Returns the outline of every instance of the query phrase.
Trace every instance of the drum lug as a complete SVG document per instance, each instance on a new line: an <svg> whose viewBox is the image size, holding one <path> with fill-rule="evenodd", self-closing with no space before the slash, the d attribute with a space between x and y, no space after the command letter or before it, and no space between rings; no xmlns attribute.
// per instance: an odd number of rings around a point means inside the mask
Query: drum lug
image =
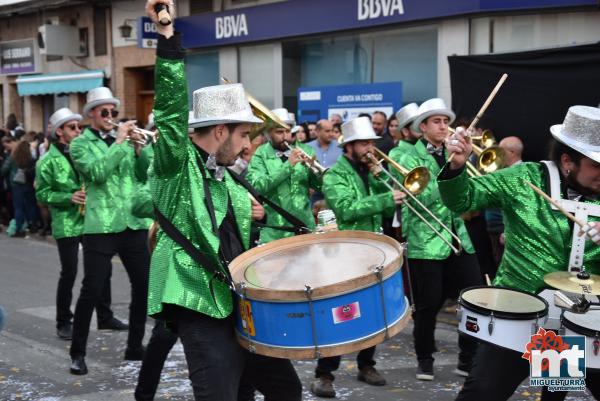
<svg viewBox="0 0 600 401"><path fill-rule="evenodd" d="M385 301L385 297L383 285L383 273L384 267L380 265L374 268L373 271L377 278L379 284L382 310L383 314L385 329L385 339L388 340L389 338L388 322L387 315L387 310Z"/></svg>
<svg viewBox="0 0 600 401"><path fill-rule="evenodd" d="M558 330L559 335L564 336L566 332L565 328L562 324L562 323L561 321L561 325L559 329Z"/></svg>
<svg viewBox="0 0 600 401"><path fill-rule="evenodd" d="M537 333L539 329L539 317L540 316L536 317L536 320L532 325L531 335L533 335Z"/></svg>
<svg viewBox="0 0 600 401"><path fill-rule="evenodd" d="M461 321L462 319L463 310L460 304L457 307L456 311L458 320Z"/></svg>
<svg viewBox="0 0 600 401"><path fill-rule="evenodd" d="M315 319L313 304L312 298L313 288L309 285L305 285L305 289L304 293L308 301L309 309L311 320L311 325L314 345L315 355L315 359L319 359L321 357L321 353L319 349Z"/></svg>
<svg viewBox="0 0 600 401"><path fill-rule="evenodd" d="M495 326L494 320L494 316L493 312L491 312L490 317L490 321L488 324L488 331L489 335L493 335L492 334L494 330L494 324Z"/></svg>
<svg viewBox="0 0 600 401"><path fill-rule="evenodd" d="M593 343L593 352L594 356L598 356L600 349L600 338L598 333L597 332L594 340Z"/></svg>

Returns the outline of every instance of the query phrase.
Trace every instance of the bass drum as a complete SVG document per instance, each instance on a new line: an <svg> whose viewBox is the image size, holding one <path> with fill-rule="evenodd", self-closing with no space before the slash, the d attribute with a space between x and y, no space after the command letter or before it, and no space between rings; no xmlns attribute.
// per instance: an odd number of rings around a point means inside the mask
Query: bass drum
<svg viewBox="0 0 600 401"><path fill-rule="evenodd" d="M531 341L531 335L536 333L540 327L544 326L548 313L548 303L541 297L517 290L503 287L479 286L463 290L460 295L458 313L460 319L458 330L463 333L489 343L505 348L524 353L527 343Z"/></svg>
<svg viewBox="0 0 600 401"><path fill-rule="evenodd" d="M404 293L401 268L402 248L398 242L387 236L361 231L331 231L323 233L304 235L277 240L251 250L237 257L230 265L238 299L237 336L240 343L252 352L269 356L294 359L306 359L346 354L373 346L398 333L410 320L409 305Z"/></svg>

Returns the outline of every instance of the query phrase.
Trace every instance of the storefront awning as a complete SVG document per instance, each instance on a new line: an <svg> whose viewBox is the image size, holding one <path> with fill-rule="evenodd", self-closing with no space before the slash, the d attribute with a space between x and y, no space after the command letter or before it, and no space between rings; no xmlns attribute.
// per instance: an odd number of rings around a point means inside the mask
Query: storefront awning
<svg viewBox="0 0 600 401"><path fill-rule="evenodd" d="M91 70L87 71L70 73L46 74L24 75L18 77L16 81L19 96L40 95L61 93L86 92L92 89L103 85L104 70Z"/></svg>

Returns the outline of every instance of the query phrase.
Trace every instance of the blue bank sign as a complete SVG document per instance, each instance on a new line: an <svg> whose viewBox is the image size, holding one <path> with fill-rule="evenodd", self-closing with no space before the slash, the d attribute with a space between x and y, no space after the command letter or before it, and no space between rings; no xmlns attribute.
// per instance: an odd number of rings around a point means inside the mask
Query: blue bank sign
<svg viewBox="0 0 600 401"><path fill-rule="evenodd" d="M356 85L322 86L318 87L302 87L298 89L298 107L297 122L316 121L323 118L327 119L333 114L339 114L345 122L356 117L361 113L367 113L371 114L375 111L384 111L388 117L402 106L402 82L388 82L383 83Z"/></svg>
<svg viewBox="0 0 600 401"><path fill-rule="evenodd" d="M152 22L150 18L146 17L139 17L137 25L137 32L138 48L156 48L158 38L157 29L156 25Z"/></svg>
<svg viewBox="0 0 600 401"><path fill-rule="evenodd" d="M265 5L236 9L218 13L205 13L177 19L177 29L183 33L183 45L187 48L198 48L332 32L398 23L483 13L587 6L596 8L599 0L425 0L288 0Z"/></svg>

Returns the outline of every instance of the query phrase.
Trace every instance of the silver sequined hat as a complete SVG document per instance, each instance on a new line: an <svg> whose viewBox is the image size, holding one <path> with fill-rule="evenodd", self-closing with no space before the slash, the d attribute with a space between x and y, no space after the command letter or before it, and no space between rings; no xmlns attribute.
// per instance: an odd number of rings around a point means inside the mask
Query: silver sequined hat
<svg viewBox="0 0 600 401"><path fill-rule="evenodd" d="M287 112L289 111L285 108L277 108L270 111L274 114L283 122L291 127L295 125L295 118L294 114Z"/></svg>
<svg viewBox="0 0 600 401"><path fill-rule="evenodd" d="M409 103L401 108L396 114L398 121L399 125L399 129L404 128L409 124L414 121L417 116L419 115L418 111L420 107L415 103Z"/></svg>
<svg viewBox="0 0 600 401"><path fill-rule="evenodd" d="M339 147L343 148L345 144L355 141L360 140L377 140L381 138L373 131L371 120L367 117L357 117L341 125L341 127L343 138L343 142L338 145Z"/></svg>
<svg viewBox="0 0 600 401"><path fill-rule="evenodd" d="M436 115L443 115L449 118L449 125L455 120L455 113L450 109L446 105L443 99L439 98L434 98L426 101L419 106L418 112L419 114L412 123L411 128L414 132L422 133L419 127L421 123L429 117Z"/></svg>
<svg viewBox="0 0 600 401"><path fill-rule="evenodd" d="M220 85L201 88L193 92L193 119L189 119L189 127L194 128L233 123L244 123L261 124L264 122L257 117L253 113L242 84L237 83L233 84Z"/></svg>
<svg viewBox="0 0 600 401"><path fill-rule="evenodd" d="M553 125L550 129L551 134L557 140L595 161L600 163L600 108L577 105L569 108L564 120L563 124Z"/></svg>
<svg viewBox="0 0 600 401"><path fill-rule="evenodd" d="M57 110L51 115L49 120L51 127L50 135L54 138L56 138L56 130L60 127L67 122L75 120L79 122L84 118L79 114L73 113L70 109L66 108L62 108Z"/></svg>
<svg viewBox="0 0 600 401"><path fill-rule="evenodd" d="M95 107L100 105L107 104L113 104L116 108L120 106L120 101L113 96L112 92L109 88L105 87L98 87L91 90L87 92L86 101L83 110L83 115L88 116L88 112Z"/></svg>

